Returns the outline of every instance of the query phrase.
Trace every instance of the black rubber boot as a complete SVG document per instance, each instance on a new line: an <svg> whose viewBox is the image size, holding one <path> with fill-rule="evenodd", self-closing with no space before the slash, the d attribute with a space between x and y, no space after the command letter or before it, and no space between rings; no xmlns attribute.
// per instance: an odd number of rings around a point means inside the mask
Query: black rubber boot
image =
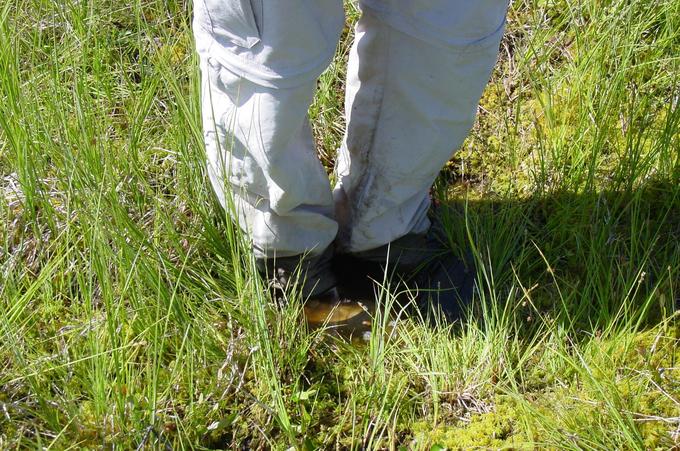
<svg viewBox="0 0 680 451"><path fill-rule="evenodd" d="M339 279L339 288L341 296L365 297L371 295L375 288L371 280L382 281L386 275L390 278L396 277L405 282L412 292L416 294L416 304L421 315L430 322L440 314L448 322L452 322L462 317L473 296L475 277L472 259L462 260L455 255L447 245L444 232L438 222L434 222L427 234L409 234L379 248L336 258L336 273Z"/></svg>
<svg viewBox="0 0 680 451"><path fill-rule="evenodd" d="M313 299L327 299L332 300L338 298L336 287L338 282L331 266L334 251L329 247L322 254L313 256L305 255L266 259L256 259L256 264L259 272L263 279L269 282L271 288L275 294L275 298L279 301L285 291L291 288L291 284L296 282L300 284L298 288L303 300Z"/></svg>
<svg viewBox="0 0 680 451"><path fill-rule="evenodd" d="M297 282L301 284L298 288L304 302L303 309L307 324L312 328L325 326L341 335L349 337L370 329L372 308L373 304L369 302L364 303L357 299L345 296L341 297L337 288L338 280L335 273L335 266L333 260L333 251L329 248L323 254L316 256L298 256L275 259L257 260L258 269L262 277L268 281L274 298L279 304L284 302L286 292L292 288L291 284Z"/></svg>
<svg viewBox="0 0 680 451"><path fill-rule="evenodd" d="M462 260L447 249L427 260L422 269L418 270L412 278L406 280L407 285L415 287L417 295L416 300L418 308L425 319L432 321L441 313L445 322L452 322L462 318L473 297L475 282L475 272L471 263Z"/></svg>

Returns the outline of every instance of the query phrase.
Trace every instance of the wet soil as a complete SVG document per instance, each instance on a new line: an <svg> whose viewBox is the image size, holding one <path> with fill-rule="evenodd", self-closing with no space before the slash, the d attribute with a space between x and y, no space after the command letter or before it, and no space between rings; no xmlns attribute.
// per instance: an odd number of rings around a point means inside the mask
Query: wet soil
<svg viewBox="0 0 680 451"><path fill-rule="evenodd" d="M371 329L376 307L376 301L379 287L376 280L382 280L379 265L363 262L347 257L336 257L333 264L335 272L339 280L338 288L341 300L334 302L311 300L304 305L304 312L307 323L311 329L324 327L336 334L350 338L365 337Z"/></svg>

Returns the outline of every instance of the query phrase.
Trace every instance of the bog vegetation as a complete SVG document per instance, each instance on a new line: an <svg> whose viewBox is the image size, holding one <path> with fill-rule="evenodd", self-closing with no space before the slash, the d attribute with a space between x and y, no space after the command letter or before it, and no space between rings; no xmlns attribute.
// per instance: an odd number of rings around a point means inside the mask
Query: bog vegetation
<svg viewBox="0 0 680 451"><path fill-rule="evenodd" d="M513 2L496 69L480 105L478 120L468 140L441 174L435 189L454 251L473 249L482 288L467 321L448 328L428 328L415 319L399 318L396 328L388 327L388 312L381 311L368 342L356 343L305 327L297 297L278 310L256 275L246 241L216 204L203 165L196 56L192 51L190 2L178 0L3 0L0 4L0 448L216 448L455 449L459 448L666 449L680 446L680 127L680 2L674 0L520 0ZM321 79L311 113L321 156L330 171L343 128L342 77L357 6L348 3L347 30L334 62ZM384 285L378 302L389 311L396 287Z"/></svg>

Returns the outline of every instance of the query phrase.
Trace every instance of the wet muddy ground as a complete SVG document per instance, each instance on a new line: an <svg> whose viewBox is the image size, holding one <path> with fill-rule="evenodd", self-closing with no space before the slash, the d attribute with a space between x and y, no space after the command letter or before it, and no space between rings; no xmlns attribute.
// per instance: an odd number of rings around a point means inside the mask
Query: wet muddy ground
<svg viewBox="0 0 680 451"><path fill-rule="evenodd" d="M376 301L380 296L380 285L378 281L382 280L379 266L367 265L360 262L340 258L334 263L334 268L339 280L338 288L340 296L339 302L332 303L312 300L304 304L304 313L306 321L310 329L326 328L331 333L352 339L369 338L376 311Z"/></svg>
<svg viewBox="0 0 680 451"><path fill-rule="evenodd" d="M371 334L379 330L383 332L392 331L396 326L400 317L408 311L408 306L412 301L414 287L407 288L400 279L399 275L392 270L386 271L382 264L340 256L334 260L334 270L338 280L339 302L327 302L312 300L305 303L303 309L306 322L310 330L324 329L329 335L342 337L355 344L365 343L370 340ZM381 324L374 324L377 320Z"/></svg>
<svg viewBox="0 0 680 451"><path fill-rule="evenodd" d="M306 303L304 307L305 318L308 325L311 329L315 329L323 327L334 333L352 338L365 336L371 329L375 311L375 301L364 302L344 299L337 303L321 302L314 300Z"/></svg>

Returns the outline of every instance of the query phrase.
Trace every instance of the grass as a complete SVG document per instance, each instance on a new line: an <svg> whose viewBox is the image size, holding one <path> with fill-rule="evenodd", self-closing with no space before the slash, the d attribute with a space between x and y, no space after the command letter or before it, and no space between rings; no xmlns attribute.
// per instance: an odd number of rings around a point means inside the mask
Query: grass
<svg viewBox="0 0 680 451"><path fill-rule="evenodd" d="M414 319L402 319L393 331L377 320L369 342L360 346L302 326L300 299L275 309L256 275L246 241L219 208L208 185L203 164L197 65L190 30L190 4L177 0L138 0L124 5L106 0L9 0L0 4L0 448L306 448L454 449L458 448L667 449L680 447L680 135L680 3L672 0L529 0L513 2L497 68L482 100L477 123L467 141L441 174L436 189L454 250L473 248L483 289L468 321L452 328L430 329ZM342 77L350 34L348 30L332 67L322 76L311 114L320 152L330 171L342 131ZM389 308L394 293L383 290L380 303ZM359 14L353 6L348 24Z"/></svg>

